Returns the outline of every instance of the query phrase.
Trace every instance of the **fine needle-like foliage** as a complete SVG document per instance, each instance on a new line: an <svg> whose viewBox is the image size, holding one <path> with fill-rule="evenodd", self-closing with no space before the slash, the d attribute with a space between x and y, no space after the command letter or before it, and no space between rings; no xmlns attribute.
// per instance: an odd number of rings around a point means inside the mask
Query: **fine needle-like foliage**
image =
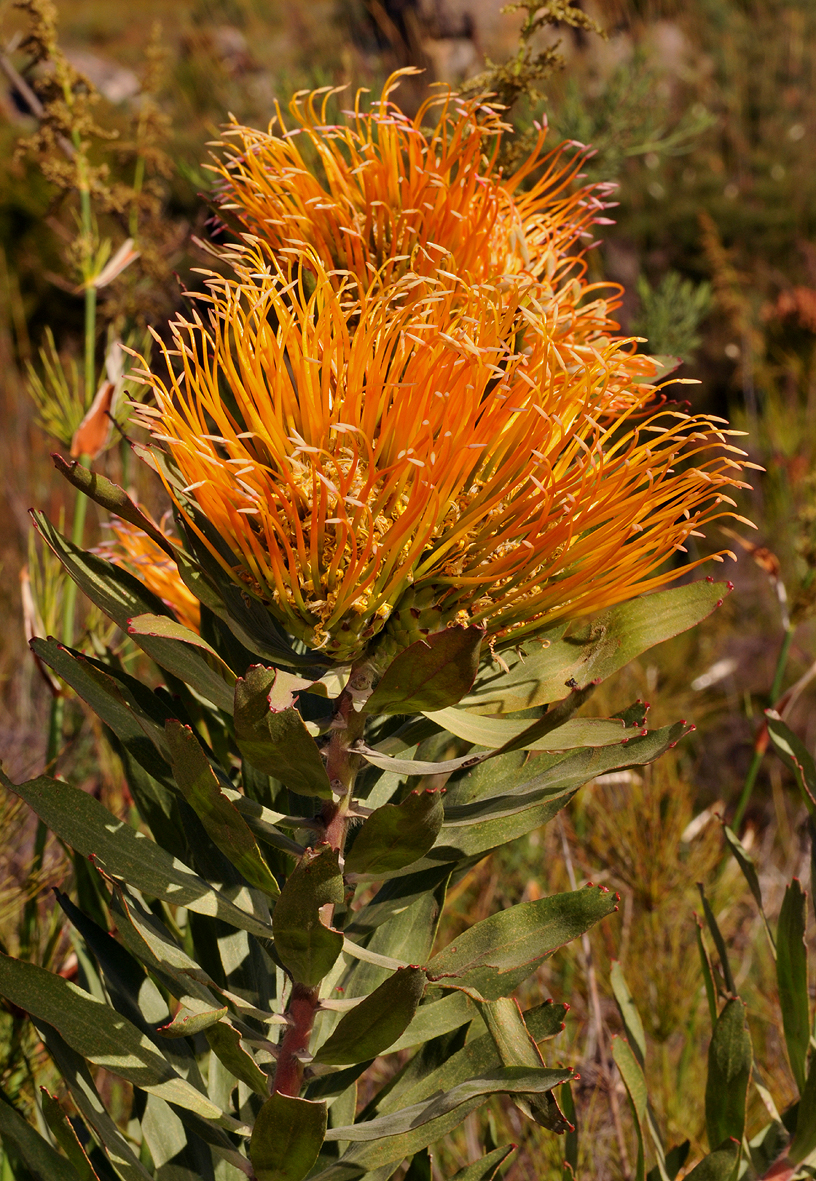
<svg viewBox="0 0 816 1181"><path fill-rule="evenodd" d="M37 512L36 527L78 585L156 664L153 684L130 675L112 652L90 656L48 638L33 641L37 658L97 713L122 759L136 815L121 819L83 790L45 776L11 787L84 865L81 896L58 895L82 963L76 983L28 961L0 955L0 995L29 1014L64 1081L73 1109L45 1100L40 1133L0 1102L0 1131L37 1178L179 1181L385 1181L498 1093L549 1136L570 1130L569 1070L547 1060L546 1040L560 1030L566 1004L547 1001L521 1012L514 994L550 954L616 910L616 895L597 885L516 905L481 920L449 944L436 938L447 889L493 850L549 822L589 778L652 761L687 732L685 721L650 731L640 702L607 719L577 715L595 685L647 648L705 619L729 589L708 579L656 591L690 568L672 564L688 536L732 509L728 490L741 485L743 458L719 420L690 416L663 400L654 385L661 365L616 337L607 297L586 282L579 241L603 202L573 192L574 172L536 146L523 193L492 167L503 129L491 104L440 98L441 118L432 134L399 116L386 93L328 136L364 158L334 184L327 151L313 164L284 165L292 136L245 138L246 187L235 154L223 166L245 232L219 256L231 275L211 275L190 316L175 320L162 362L144 373L156 402L137 411L153 438L140 452L158 473L175 506L175 532L157 524L119 487L79 463L58 463L73 484L121 520L108 554L83 552ZM408 180L433 163L428 219L404 231ZM352 234L337 239L316 197L327 176ZM131 1084L132 1104L116 1123L101 1070ZM513 1147L492 1148L459 1179L491 1178ZM459 237L461 189L478 233ZM322 106L312 144L327 132ZM267 224L267 196L282 226Z"/></svg>

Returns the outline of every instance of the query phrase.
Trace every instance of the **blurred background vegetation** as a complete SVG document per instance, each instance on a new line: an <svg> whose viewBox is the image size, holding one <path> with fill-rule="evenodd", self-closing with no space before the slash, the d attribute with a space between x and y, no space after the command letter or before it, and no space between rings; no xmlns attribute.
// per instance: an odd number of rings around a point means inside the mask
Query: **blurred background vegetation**
<svg viewBox="0 0 816 1181"><path fill-rule="evenodd" d="M717 813L733 818L744 798L743 842L757 861L768 913L777 912L785 882L807 870L809 844L800 800L780 763L764 753L763 709L774 703L811 750L816 742L811 676L816 670L816 453L816 5L806 0L582 0L572 22L536 31L523 58L514 58L523 12L502 12L498 0L181 0L170 8L160 0L58 0L55 48L46 4L0 4L0 575L0 751L11 779L30 777L50 761L115 807L129 807L116 759L90 717L68 700L63 743L46 748L51 689L27 651L27 633L64 634L71 593L30 534L27 510L32 504L75 524L73 492L53 469L50 451L66 453L96 393L87 376L88 295L92 286L94 367L116 386L112 427L96 466L131 487L157 515L166 507L130 457L118 339L142 351L148 324L158 331L211 260L198 241L219 232L208 205L207 147L227 115L262 126L295 89L323 85L379 86L392 68L417 64L426 72L404 84L398 98L411 111L433 81L467 85L490 62L512 61L504 81L520 78L539 61L551 68L538 100L522 97L512 112L521 136L544 111L553 137L594 145L590 176L619 184L615 220L590 256L593 276L622 283L621 330L649 339L648 351L679 357L693 408L719 413L747 432L751 459L765 468L740 506L758 530L710 537L711 548L734 547L741 559L723 568L737 588L710 621L624 670L590 712L613 712L637 697L650 701L654 723L693 717L698 730L654 770L611 776L584 789L564 819L483 865L458 889L456 921L463 926L503 905L591 880L621 892L620 913L541 968L534 988L574 1006L552 1058L581 1066L576 1101L581 1137L578 1177L604 1181L630 1176L635 1148L624 1092L611 1062L609 1037L620 1028L609 985L610 961L620 959L646 1025L653 1106L670 1142L692 1138L692 1160L704 1143L703 1095L708 1028L693 916L702 881L733 953L738 986L747 1000L759 1067L782 1104L795 1094L782 1046L772 968L757 914L737 866L726 858ZM31 877L33 826L22 804L0 799L0 941L69 970L73 950L50 920L45 891L69 872L59 846L49 844ZM506 1181L560 1178L564 1148L497 1104L492 1117L524 1146ZM0 1088L25 1107L42 1051L22 1037L13 1013L0 1010ZM477 1122L473 1116L434 1167L438 1181L476 1155ZM75 638L80 647L100 642L102 622L80 608ZM105 543L92 509L80 529L87 545ZM83 167L92 200L84 214L76 189ZM582 28L581 11L601 23L605 38ZM122 659L136 659L120 636Z"/></svg>

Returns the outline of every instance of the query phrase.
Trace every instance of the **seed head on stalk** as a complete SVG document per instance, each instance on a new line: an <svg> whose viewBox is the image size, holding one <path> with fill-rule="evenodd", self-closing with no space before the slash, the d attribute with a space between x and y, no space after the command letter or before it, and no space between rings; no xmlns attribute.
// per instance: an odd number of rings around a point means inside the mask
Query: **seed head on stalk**
<svg viewBox="0 0 816 1181"><path fill-rule="evenodd" d="M654 386L631 382L634 362L653 373L649 358L632 358L625 341L575 345L550 287L524 275L509 285L408 274L376 300L360 298L356 283L338 285L312 249L282 259L256 239L230 253L235 278L210 275L203 314L175 320L166 377L148 374L158 405L140 413L167 454L168 488L189 528L231 578L260 600L289 633L341 664L360 659L402 604L434 607L441 622L468 621L483 626L494 644L510 643L565 618L586 615L668 582L689 568L666 568L663 563L706 523L734 512L728 490L740 486L742 452L728 442L721 421L660 406L649 412ZM198 524L202 516L222 540L218 547Z"/></svg>

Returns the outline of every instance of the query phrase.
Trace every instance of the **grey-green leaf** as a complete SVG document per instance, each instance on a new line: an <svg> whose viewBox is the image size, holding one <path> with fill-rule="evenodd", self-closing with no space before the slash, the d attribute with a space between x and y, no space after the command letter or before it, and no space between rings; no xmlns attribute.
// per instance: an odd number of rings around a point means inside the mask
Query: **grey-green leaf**
<svg viewBox="0 0 816 1181"><path fill-rule="evenodd" d="M331 788L324 764L316 744L296 708L290 704L292 694L286 693L286 704L279 703L274 697L277 682L283 679L294 680L289 675L259 665L249 670L245 678L239 679L236 685L234 707L236 740L243 756L256 769L281 780L288 787L300 794L331 799Z"/></svg>
<svg viewBox="0 0 816 1181"><path fill-rule="evenodd" d="M273 914L273 925L275 949L280 959L295 981L310 987L317 985L330 971L343 947L343 934L322 924L319 911L325 905L342 903L344 893L337 852L327 845L306 852L285 883Z"/></svg>
<svg viewBox="0 0 816 1181"><path fill-rule="evenodd" d="M219 1120L223 1112L176 1073L150 1040L131 1023L106 1004L70 982L36 965L0 955L0 994L37 1019L54 1026L70 1045L90 1062L102 1066L144 1090L151 1092L209 1119Z"/></svg>
<svg viewBox="0 0 816 1181"><path fill-rule="evenodd" d="M426 978L425 971L415 965L398 970L356 1006L345 1014L329 1037L316 1052L315 1060L334 1065L343 1065L366 1061L386 1051L403 1033L413 1017L425 990Z"/></svg>
<svg viewBox="0 0 816 1181"><path fill-rule="evenodd" d="M326 1139L359 1142L380 1140L406 1134L451 1112L473 1099L495 1094L543 1093L562 1083L571 1073L566 1070L552 1070L544 1068L506 1067L502 1066L480 1077L467 1080L426 1102L417 1103L384 1116L327 1131Z"/></svg>
<svg viewBox="0 0 816 1181"><path fill-rule="evenodd" d="M165 725L165 729L175 780L185 798L199 817L212 841L229 859L249 883L273 898L277 898L280 892L278 885L261 854L254 836L239 812L223 793L215 774L200 744L190 728L171 718Z"/></svg>
<svg viewBox="0 0 816 1181"><path fill-rule="evenodd" d="M741 1152L740 1142L733 1139L728 1139L705 1157L685 1176L684 1181L731 1181L735 1178Z"/></svg>
<svg viewBox="0 0 816 1181"><path fill-rule="evenodd" d="M326 1132L327 1118L327 1104L275 1093L263 1104L256 1119L250 1143L249 1155L258 1181L302 1181L315 1163Z"/></svg>
<svg viewBox="0 0 816 1181"><path fill-rule="evenodd" d="M212 1051L237 1079L241 1080L256 1093L266 1097L269 1089L266 1076L249 1053L242 1047L239 1033L226 1020L209 1026L205 1031L205 1036Z"/></svg>
<svg viewBox="0 0 816 1181"><path fill-rule="evenodd" d="M152 1181L151 1176L143 1166L111 1117L98 1093L86 1063L82 1057L74 1051L53 1027L38 1021L35 1026L54 1060L78 1110L92 1129L119 1176L125 1181Z"/></svg>
<svg viewBox="0 0 816 1181"><path fill-rule="evenodd" d="M645 1079L640 1065L628 1041L616 1036L612 1042L612 1055L623 1080L634 1116L638 1145L638 1150L635 1174L636 1181L645 1181L645 1155L644 1132L647 1118L647 1105L648 1099Z"/></svg>
<svg viewBox="0 0 816 1181"><path fill-rule="evenodd" d="M788 1157L795 1164L803 1163L816 1149L816 1054L811 1059L807 1080L798 1105L795 1133L788 1150Z"/></svg>
<svg viewBox="0 0 816 1181"><path fill-rule="evenodd" d="M505 714L562 699L574 684L585 686L597 679L605 679L647 649L694 626L713 611L730 591L726 584L701 581L652 594L612 607L590 621L574 623L567 636L560 628L552 637L524 642L519 650L503 653L510 672L503 672L496 663L479 674L472 692L460 702L460 706L485 714Z"/></svg>
<svg viewBox="0 0 816 1181"><path fill-rule="evenodd" d="M601 919L617 910L615 897L597 886L518 905L481 921L466 931L434 957L428 965L429 979L451 976L459 983L476 989L489 1001L508 995L555 950L587 930Z"/></svg>
<svg viewBox="0 0 816 1181"><path fill-rule="evenodd" d="M55 1140L73 1166L81 1181L99 1181L98 1175L93 1168L73 1126L69 1121L57 1099L49 1093L44 1087L40 1087L42 1113Z"/></svg>
<svg viewBox="0 0 816 1181"><path fill-rule="evenodd" d="M358 831L345 862L345 874L365 874L373 877L411 865L431 849L442 826L444 814L443 795L439 790L429 789L421 792L413 791L398 805L386 804L375 810Z"/></svg>
<svg viewBox="0 0 816 1181"><path fill-rule="evenodd" d="M634 1000L632 996L619 961L614 960L611 967L610 978L613 994L619 1009L631 1050L635 1053L639 1063L642 1069L645 1061L646 1051L645 1035L641 1019Z"/></svg>
<svg viewBox="0 0 816 1181"><path fill-rule="evenodd" d="M712 1150L732 1136L740 1144L745 1131L747 1096L752 1067L752 1046L745 1016L745 1006L738 997L727 1001L717 1021L709 1048L708 1061L708 1075L705 1095L706 1123L709 1142Z"/></svg>
<svg viewBox="0 0 816 1181"><path fill-rule="evenodd" d="M37 1181L82 1181L74 1166L56 1151L9 1103L0 1097L0 1137L8 1143L14 1144L29 1171Z"/></svg>
<svg viewBox="0 0 816 1181"><path fill-rule="evenodd" d="M108 562L94 554L83 551L60 534L42 513L34 512L32 516L37 527L47 543L85 594L123 630L127 631L130 620L141 615L161 616L172 619L165 604L125 569ZM212 669L203 655L193 647L176 639L136 634L134 638L148 655L160 666L184 681L220 709L231 712L233 697L232 691L219 674Z"/></svg>
<svg viewBox="0 0 816 1181"><path fill-rule="evenodd" d="M384 673L367 703L366 709L373 714L413 714L428 710L438 710L457 703L470 690L476 676L484 633L481 628L457 626L440 631L412 644L397 656Z"/></svg>
<svg viewBox="0 0 816 1181"><path fill-rule="evenodd" d="M75 460L69 461L57 453L51 456L56 468L71 484L109 512L132 524L145 533L170 557L174 557L175 547L168 539L138 507L128 494L120 487L101 474L85 467Z"/></svg>
<svg viewBox="0 0 816 1181"><path fill-rule="evenodd" d="M470 1164L456 1173L450 1181L492 1181L496 1176L499 1169L516 1150L515 1144L497 1148L480 1159Z"/></svg>
<svg viewBox="0 0 816 1181"><path fill-rule="evenodd" d="M810 1032L807 957L805 942L806 914L806 894L795 877L786 889L779 917L777 932L777 978L784 1033L792 1072L800 1093L804 1091Z"/></svg>
<svg viewBox="0 0 816 1181"><path fill-rule="evenodd" d="M761 915L770 944L772 952L775 956L775 941L765 914L759 880L754 864L734 832L727 824L723 823L723 833L732 853L740 868L754 898Z"/></svg>
<svg viewBox="0 0 816 1181"><path fill-rule="evenodd" d="M613 745L628 737L624 721L620 719L588 718L569 718L542 736L531 735L529 740L515 749L529 749L555 751L568 750L584 747L599 747ZM450 733L471 743L493 749L503 748L532 729L531 721L483 717L463 709L449 708L424 715Z"/></svg>
<svg viewBox="0 0 816 1181"><path fill-rule="evenodd" d="M91 857L111 877L123 879L146 894L195 911L221 918L232 925L266 938L271 934L269 926L236 906L225 896L152 841L115 817L89 794L66 783L43 776L18 786L10 782L0 768L0 782L27 802L52 831L82 856Z"/></svg>

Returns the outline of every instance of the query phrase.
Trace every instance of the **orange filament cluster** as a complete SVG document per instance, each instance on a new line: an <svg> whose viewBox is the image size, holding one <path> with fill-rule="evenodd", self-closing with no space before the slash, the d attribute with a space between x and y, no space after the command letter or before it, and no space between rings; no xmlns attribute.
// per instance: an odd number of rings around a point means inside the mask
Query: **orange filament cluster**
<svg viewBox="0 0 816 1181"><path fill-rule="evenodd" d="M287 127L280 107L267 132L234 125L225 130L224 159L211 166L218 175L220 208L269 244L278 256L299 256L308 247L326 271L357 281L360 297L377 292L407 272L431 276L448 272L477 283L524 272L557 287L585 272L578 248L594 236L591 226L604 223L610 185L575 186L585 155L557 148L544 153L545 127L527 161L507 177L497 163L502 134L508 127L485 98L466 101L449 91L428 99L411 120L389 99L404 69L388 80L379 101L362 111L360 91L343 124L329 122L328 102L338 91L331 88L296 94L289 105L293 126ZM533 173L538 176L528 189L523 187Z"/></svg>
<svg viewBox="0 0 816 1181"><path fill-rule="evenodd" d="M316 247L285 254L258 238L230 254L235 278L210 275L203 313L175 321L166 379L148 374L158 405L140 412L170 460L168 488L189 524L229 575L261 600L290 633L343 663L360 657L409 588L432 595L446 616L481 623L498 641L513 640L563 618L588 614L669 581L681 571L659 569L703 524L730 512L729 489L740 486L742 452L729 443L719 420L658 408L651 413L653 363L606 334L606 306L581 303L586 323L598 314L596 335L574 335L576 298L527 273L468 280L410 270L372 299L352 276L333 275ZM228 562L195 523L200 512L235 557Z"/></svg>

